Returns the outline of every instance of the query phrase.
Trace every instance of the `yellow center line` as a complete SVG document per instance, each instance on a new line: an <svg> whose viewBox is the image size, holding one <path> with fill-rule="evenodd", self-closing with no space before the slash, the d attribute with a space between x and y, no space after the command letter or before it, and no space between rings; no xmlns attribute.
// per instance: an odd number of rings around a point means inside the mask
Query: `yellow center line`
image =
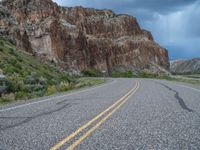
<svg viewBox="0 0 200 150"><path fill-rule="evenodd" d="M51 150L56 150L58 149L63 145L72 139L83 130L91 125L97 120L112 109L118 104L131 94L136 89L138 85L138 83L136 83L135 87L132 89L125 95L117 101L111 106L109 107L104 111L95 117L84 125L82 126L74 132L62 140L50 149Z"/></svg>
<svg viewBox="0 0 200 150"><path fill-rule="evenodd" d="M78 146L83 140L89 136L91 136L89 135L93 132L103 123L115 112L125 103L126 103L133 94L135 94L135 93L139 87L139 84L136 85L138 85L134 92L132 93L123 101L115 108L106 116L101 120L93 127L89 130L82 136L80 138L67 148L67 150L72 150Z"/></svg>

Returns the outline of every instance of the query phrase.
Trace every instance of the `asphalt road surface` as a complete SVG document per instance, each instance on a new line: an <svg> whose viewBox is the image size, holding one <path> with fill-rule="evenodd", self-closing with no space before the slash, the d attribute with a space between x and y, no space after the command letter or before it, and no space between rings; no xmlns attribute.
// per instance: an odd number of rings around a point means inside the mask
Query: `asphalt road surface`
<svg viewBox="0 0 200 150"><path fill-rule="evenodd" d="M166 81L139 79L110 79L107 83L100 86L59 96L51 97L38 101L33 101L22 104L18 104L1 107L0 112L0 150L49 150L61 149L96 150L111 150L115 149L126 150L142 149L147 150L152 149L159 150L163 149L170 150L182 150L189 149L200 150L200 91L199 87L194 87L190 85L180 84Z"/></svg>

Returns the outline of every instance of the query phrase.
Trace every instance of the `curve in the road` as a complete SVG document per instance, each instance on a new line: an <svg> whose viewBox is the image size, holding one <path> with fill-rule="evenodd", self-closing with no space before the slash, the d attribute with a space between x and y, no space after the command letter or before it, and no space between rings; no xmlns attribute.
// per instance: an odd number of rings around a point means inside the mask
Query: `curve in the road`
<svg viewBox="0 0 200 150"><path fill-rule="evenodd" d="M109 107L104 111L95 117L84 125L82 126L74 132L56 144L50 149L52 150L56 150L58 149L68 142L74 138L81 132L85 129L93 125L95 125L94 126L90 128L77 140L68 147L68 150L72 150L78 145L93 132L103 123L116 111L125 103L126 103L131 96L138 90L139 86L139 82L136 82L136 85L126 94L121 98L114 103L114 104ZM97 124L94 124L95 123Z"/></svg>

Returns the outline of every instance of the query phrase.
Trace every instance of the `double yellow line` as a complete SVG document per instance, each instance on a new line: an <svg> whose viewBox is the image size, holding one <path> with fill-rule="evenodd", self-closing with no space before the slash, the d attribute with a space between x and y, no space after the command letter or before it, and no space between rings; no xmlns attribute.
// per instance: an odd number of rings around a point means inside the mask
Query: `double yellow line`
<svg viewBox="0 0 200 150"><path fill-rule="evenodd" d="M90 126L94 125L93 127L92 127L77 140L66 149L69 150L73 150L77 146L86 138L93 132L103 123L117 110L136 92L139 87L139 82L136 82L136 84L133 89L132 89L125 95L117 101L112 105L88 122L86 124L82 126L74 132L62 140L51 148L50 150L57 150L63 146L65 144L71 140L82 131ZM98 121L96 124L94 123L97 121ZM100 119L99 121L97 120L99 119Z"/></svg>

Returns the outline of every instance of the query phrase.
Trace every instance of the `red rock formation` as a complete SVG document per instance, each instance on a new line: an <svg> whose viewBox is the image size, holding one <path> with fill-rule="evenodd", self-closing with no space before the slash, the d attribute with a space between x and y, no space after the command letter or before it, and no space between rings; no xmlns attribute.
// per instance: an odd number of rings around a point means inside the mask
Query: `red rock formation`
<svg viewBox="0 0 200 150"><path fill-rule="evenodd" d="M151 64L155 64L167 69L169 69L168 55L167 50L159 46L153 39L153 37L149 31L142 30L134 17L127 15L118 15L109 10L99 10L95 9L78 7L68 8L61 7L49 0L4 0L3 5L15 19L17 25L15 31L9 32L11 33L15 32L16 44L21 48L40 57L64 63L66 68L80 70L91 67L100 70L106 70L109 72L119 69L128 70L126 69L139 70L143 69Z"/></svg>

